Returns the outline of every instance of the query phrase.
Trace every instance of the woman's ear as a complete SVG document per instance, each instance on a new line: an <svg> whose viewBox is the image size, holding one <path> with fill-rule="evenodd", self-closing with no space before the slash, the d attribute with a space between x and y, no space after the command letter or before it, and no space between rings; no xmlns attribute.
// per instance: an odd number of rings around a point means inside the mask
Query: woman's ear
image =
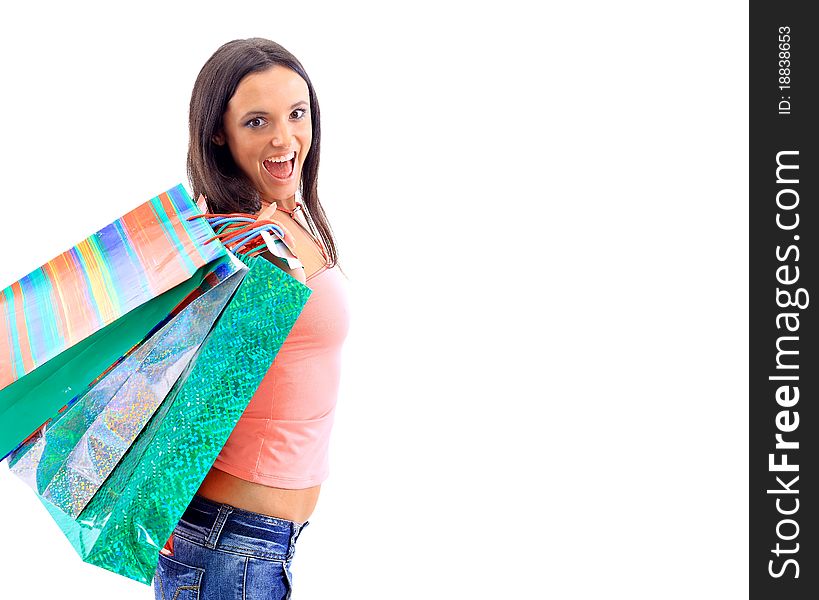
<svg viewBox="0 0 819 600"><path fill-rule="evenodd" d="M211 138L213 143L220 146L224 145L225 141L223 133L221 131L217 131Z"/></svg>

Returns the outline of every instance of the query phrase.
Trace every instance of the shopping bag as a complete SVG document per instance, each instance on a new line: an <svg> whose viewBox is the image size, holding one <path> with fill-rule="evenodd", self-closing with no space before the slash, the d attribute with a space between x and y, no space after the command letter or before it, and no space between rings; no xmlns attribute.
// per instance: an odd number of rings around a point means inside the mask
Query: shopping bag
<svg viewBox="0 0 819 600"><path fill-rule="evenodd" d="M61 413L48 421L29 439L9 456L9 469L43 498L71 517L77 517L114 469L165 398L211 329L247 270L241 262L224 258L214 264L203 282L132 352L107 371Z"/></svg>
<svg viewBox="0 0 819 600"><path fill-rule="evenodd" d="M310 289L263 258L239 255L248 270L223 312L197 352L148 423L78 516L74 518L44 498L39 498L80 556L87 562L149 585L156 569L160 551L195 494L266 373L311 293Z"/></svg>
<svg viewBox="0 0 819 600"><path fill-rule="evenodd" d="M208 264L227 255L221 242L208 243L214 232L205 220L188 218L201 212L180 184L148 201L0 292L0 457L4 457L71 400L103 371L131 349L185 297L201 283Z"/></svg>

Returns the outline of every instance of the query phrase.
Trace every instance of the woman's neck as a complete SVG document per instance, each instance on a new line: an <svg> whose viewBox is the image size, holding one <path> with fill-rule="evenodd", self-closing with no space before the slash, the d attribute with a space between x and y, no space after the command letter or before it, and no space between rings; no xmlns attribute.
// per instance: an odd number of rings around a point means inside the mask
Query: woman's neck
<svg viewBox="0 0 819 600"><path fill-rule="evenodd" d="M294 196L286 200L273 201L269 201L265 199L260 199L262 205L261 210L263 211L269 207L275 202L278 209L282 209L291 212L296 208L296 203L295 196Z"/></svg>

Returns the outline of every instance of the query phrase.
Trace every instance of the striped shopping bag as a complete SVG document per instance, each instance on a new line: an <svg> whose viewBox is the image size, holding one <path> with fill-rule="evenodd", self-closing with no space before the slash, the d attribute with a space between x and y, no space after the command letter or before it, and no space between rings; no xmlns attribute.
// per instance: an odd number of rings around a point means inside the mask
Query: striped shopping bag
<svg viewBox="0 0 819 600"><path fill-rule="evenodd" d="M229 255L206 220L189 218L201 213L181 184L147 201L0 292L0 457L5 457L50 418L68 405L107 369L132 351L185 297L198 287L215 262L229 260Z"/></svg>

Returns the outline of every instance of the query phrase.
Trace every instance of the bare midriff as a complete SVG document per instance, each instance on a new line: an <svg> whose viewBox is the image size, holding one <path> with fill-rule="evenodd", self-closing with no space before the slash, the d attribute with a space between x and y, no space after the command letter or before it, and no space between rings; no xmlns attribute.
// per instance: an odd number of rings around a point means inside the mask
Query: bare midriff
<svg viewBox="0 0 819 600"><path fill-rule="evenodd" d="M213 501L262 514L302 523L310 518L317 504L321 486L319 485L303 489L283 489L247 481L212 467L196 494ZM309 286L309 280L323 270L326 262L318 243L307 230L302 217L297 220L280 211L276 211L274 218L282 223L294 236L297 255L304 265L304 269L300 269L301 273L289 270L283 261L266 252L263 255L274 264ZM265 210L262 210L258 218L264 217Z"/></svg>
<svg viewBox="0 0 819 600"><path fill-rule="evenodd" d="M213 467L199 488L197 494L213 501L226 504L249 511L302 523L310 518L316 506L320 491L320 485L304 489L289 489L277 488L243 480Z"/></svg>

